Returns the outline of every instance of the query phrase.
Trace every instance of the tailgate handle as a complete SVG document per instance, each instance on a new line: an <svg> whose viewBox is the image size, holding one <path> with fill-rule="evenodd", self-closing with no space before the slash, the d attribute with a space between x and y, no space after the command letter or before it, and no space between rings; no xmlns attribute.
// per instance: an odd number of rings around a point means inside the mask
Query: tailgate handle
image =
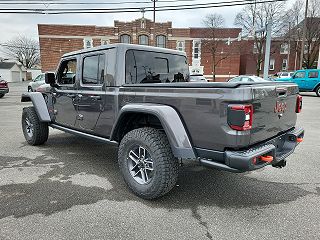
<svg viewBox="0 0 320 240"><path fill-rule="evenodd" d="M285 88L276 88L277 95L280 97L284 97L287 96L287 89Z"/></svg>

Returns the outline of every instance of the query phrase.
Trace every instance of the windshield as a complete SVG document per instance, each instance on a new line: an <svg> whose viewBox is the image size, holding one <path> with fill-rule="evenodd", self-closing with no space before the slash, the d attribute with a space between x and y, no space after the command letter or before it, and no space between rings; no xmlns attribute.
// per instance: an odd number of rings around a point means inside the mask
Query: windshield
<svg viewBox="0 0 320 240"><path fill-rule="evenodd" d="M251 76L250 78L254 80L254 82L265 82L269 80L266 80L260 77L256 76Z"/></svg>
<svg viewBox="0 0 320 240"><path fill-rule="evenodd" d="M189 82L189 70L186 57L181 55L168 54L164 53L153 52L136 50L128 50L126 54L126 83L159 83L182 82Z"/></svg>

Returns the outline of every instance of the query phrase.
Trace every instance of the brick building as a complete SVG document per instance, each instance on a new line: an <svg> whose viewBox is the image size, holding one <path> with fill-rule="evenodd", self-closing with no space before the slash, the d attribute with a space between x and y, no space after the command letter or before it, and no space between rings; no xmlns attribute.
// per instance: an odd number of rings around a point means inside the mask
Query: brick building
<svg viewBox="0 0 320 240"><path fill-rule="evenodd" d="M55 25L39 24L38 28L40 47L42 71L52 71L56 69L60 57L65 53L81 49L102 45L122 42L125 43L140 44L175 49L186 52L188 59L191 72L203 74L208 78L212 78L212 54L201 44L206 37L207 28L172 28L172 22L154 23L148 19L143 18L128 22L114 21L114 27L106 27L83 25ZM223 28L217 30L217 40L220 44L215 55L216 68L215 69L216 80L221 81L240 74L240 43L237 39L241 32L241 28Z"/></svg>

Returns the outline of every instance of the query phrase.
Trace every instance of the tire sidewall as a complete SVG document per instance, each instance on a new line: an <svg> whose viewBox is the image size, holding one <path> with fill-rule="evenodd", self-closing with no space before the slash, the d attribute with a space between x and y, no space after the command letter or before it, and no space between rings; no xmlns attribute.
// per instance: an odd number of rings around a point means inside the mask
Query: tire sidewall
<svg viewBox="0 0 320 240"><path fill-rule="evenodd" d="M316 94L319 98L320 96L320 87L319 85L316 89Z"/></svg>
<svg viewBox="0 0 320 240"><path fill-rule="evenodd" d="M35 127L35 124L32 117L27 110L24 110L22 116L22 127L23 133L25 138L29 144L34 144L35 140L36 128L34 127L33 130L33 134L31 138L26 132L26 124L25 119L28 118L31 124L32 123Z"/></svg>
<svg viewBox="0 0 320 240"><path fill-rule="evenodd" d="M132 139L128 140L126 140L125 139L124 146L119 153L119 161L120 171L121 171L126 183L127 183L131 190L136 191L136 190L142 195L146 195L150 192L157 188L161 180L161 176L159 176L159 169L160 171L159 160L154 152L158 151L148 144L147 144L143 141L139 139ZM127 161L128 155L130 151L133 147L138 145L143 147L147 150L151 157L153 161L154 174L150 182L149 182L145 184L139 184L139 183L135 181L130 172Z"/></svg>

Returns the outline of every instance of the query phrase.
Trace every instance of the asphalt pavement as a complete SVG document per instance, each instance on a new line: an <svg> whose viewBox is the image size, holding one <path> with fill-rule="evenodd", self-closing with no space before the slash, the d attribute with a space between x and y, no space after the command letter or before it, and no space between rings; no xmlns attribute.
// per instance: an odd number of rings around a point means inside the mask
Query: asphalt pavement
<svg viewBox="0 0 320 240"><path fill-rule="evenodd" d="M0 239L163 239L320 239L320 99L313 93L303 94L303 110L298 117L298 124L306 129L305 140L288 159L287 166L282 169L268 167L252 172L237 174L209 169L192 164L184 165L181 169L178 184L170 194L158 200L148 201L138 198L127 189L118 170L116 148L51 129L48 142L42 146L29 146L24 139L21 128L21 118L22 108L30 103L20 103L20 94L27 89L27 83L10 83L10 93L0 100Z"/></svg>

